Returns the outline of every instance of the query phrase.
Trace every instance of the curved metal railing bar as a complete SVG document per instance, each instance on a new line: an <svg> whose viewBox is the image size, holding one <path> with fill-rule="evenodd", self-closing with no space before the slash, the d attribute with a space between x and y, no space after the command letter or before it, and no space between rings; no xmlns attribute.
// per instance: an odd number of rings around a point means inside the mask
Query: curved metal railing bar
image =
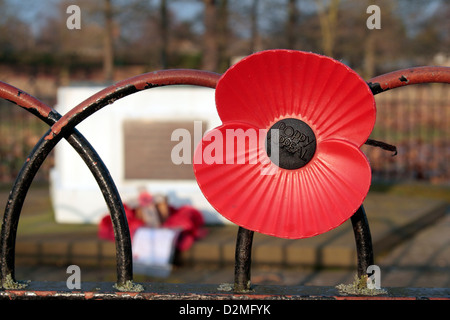
<svg viewBox="0 0 450 320"><path fill-rule="evenodd" d="M81 103L59 119L55 118L52 126L36 145L23 167L21 171L27 179L22 179L16 189L21 191L22 197L16 197L12 200L21 208L24 198L34 176L42 162L57 143L64 137L68 137L73 132L76 125L98 110L120 98L139 91L160 86L187 84L214 88L220 75L210 72L194 70L163 70L145 74L124 80L103 90ZM419 67L396 71L373 78L367 82L374 95L391 89L407 85L433 82L450 83L450 68L444 67ZM235 290L240 291L250 289L250 280L251 249L253 236L253 232L240 227L236 244L235 263ZM373 263L373 252L369 226L363 206L351 217L358 254L358 274L365 274L368 266ZM2 243L7 243L9 248L3 255L7 256L6 260L14 262L14 256L15 236L14 232L7 235L1 239ZM131 261L124 270L118 270L118 284L132 279ZM37 104L32 112L41 116L48 117L47 109ZM18 220L20 211L5 217L9 222ZM120 199L116 205L122 206ZM122 238L117 241L127 241ZM14 263L12 263L12 272L14 269Z"/></svg>
<svg viewBox="0 0 450 320"><path fill-rule="evenodd" d="M372 239L369 224L364 207L362 204L359 209L351 217L351 221L355 239L357 258L357 275L360 279L362 276L367 274L367 269L369 266L374 264L374 259Z"/></svg>
<svg viewBox="0 0 450 320"><path fill-rule="evenodd" d="M129 237L129 232L125 212L116 186L105 165L94 149L81 133L77 130L73 129L71 134L66 138L69 143L81 157L91 171L101 190L106 202L113 220L115 223L113 227L115 234L124 233L121 238L125 238ZM21 180L23 176L19 174L10 193L5 211L2 227L1 235L0 254L0 278L3 283L9 276L12 281L15 281L14 266L15 250L15 246L9 242L16 238L18 219L12 219L8 217L18 217L17 212L21 212L23 201L17 199L25 199L26 192L27 188L20 187L25 183ZM22 90L0 81L0 98L7 100L37 116L41 120L51 126L59 120L61 116L58 112ZM116 244L116 255L119 278L123 278L128 280L129 258L127 257L128 245L124 243L122 244Z"/></svg>
<svg viewBox="0 0 450 320"><path fill-rule="evenodd" d="M220 75L212 72L184 69L186 70L164 70L144 74L121 81L98 92L75 107L55 122L52 126L41 138L35 146L23 166L11 193L13 197L8 201L7 207L12 209L5 211L3 222L6 230L1 239L2 254L0 263L5 275L14 275L14 260L16 231L23 203L32 181L36 173L45 159L57 143L63 138L67 138L73 131L75 126L92 114L109 104L128 95L151 88L170 85L194 85L214 88ZM116 242L119 246L116 250L116 255L120 255L123 259L118 266L117 285L122 286L133 279L132 273L131 244L127 225L126 232L115 234ZM119 225L122 216L112 216L113 224ZM115 208L123 206L119 198L112 204ZM45 115L46 111L41 110L37 108L39 114Z"/></svg>
<svg viewBox="0 0 450 320"><path fill-rule="evenodd" d="M374 77L367 82L373 93L375 95L392 89L414 84L435 83L450 83L450 67L438 66L423 66L421 67L416 67L398 70Z"/></svg>

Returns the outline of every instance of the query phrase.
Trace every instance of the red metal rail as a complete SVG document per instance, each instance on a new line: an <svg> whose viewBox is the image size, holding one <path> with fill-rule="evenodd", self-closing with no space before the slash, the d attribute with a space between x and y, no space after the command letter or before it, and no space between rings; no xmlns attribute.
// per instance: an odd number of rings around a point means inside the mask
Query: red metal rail
<svg viewBox="0 0 450 320"><path fill-rule="evenodd" d="M450 67L432 66L426 66L422 67L417 67L399 70L395 71L375 77L369 80L368 83L374 95L389 90L409 85L428 83L450 83Z"/></svg>

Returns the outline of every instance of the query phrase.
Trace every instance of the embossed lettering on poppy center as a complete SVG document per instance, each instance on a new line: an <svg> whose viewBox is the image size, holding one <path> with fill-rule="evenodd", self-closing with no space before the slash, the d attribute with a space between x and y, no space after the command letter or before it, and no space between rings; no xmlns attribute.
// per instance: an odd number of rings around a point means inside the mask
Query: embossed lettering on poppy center
<svg viewBox="0 0 450 320"><path fill-rule="evenodd" d="M266 151L270 159L277 165L282 168L292 170L300 168L306 165L314 156L316 148L316 138L312 129L304 122L298 119L291 118L287 118L279 121L272 126L268 132L266 139ZM272 147L274 147L274 152L272 155ZM278 150L278 154L274 153Z"/></svg>

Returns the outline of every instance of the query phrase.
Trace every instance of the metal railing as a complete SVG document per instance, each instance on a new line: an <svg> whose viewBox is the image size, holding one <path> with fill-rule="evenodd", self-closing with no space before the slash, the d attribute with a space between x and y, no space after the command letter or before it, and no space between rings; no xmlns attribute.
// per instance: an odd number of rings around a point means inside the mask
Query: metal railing
<svg viewBox="0 0 450 320"><path fill-rule="evenodd" d="M4 213L0 243L0 276L2 287L7 280L15 281L15 247L17 231L21 210L31 184L45 159L61 139L65 138L81 157L95 178L106 202L111 216L115 237L117 272L117 286L124 286L133 279L131 240L123 204L115 184L102 160L88 141L75 127L97 111L119 99L140 91L162 86L179 85L190 85L215 88L220 75L215 73L195 70L164 70L144 74L121 81L97 93L75 107L63 116L47 105L25 92L6 83L0 82L0 97L28 111L50 126L49 130L42 136L26 159L11 190ZM370 79L367 83L374 95L399 87L415 84L436 82L441 83L450 83L450 67L417 67L393 72ZM251 279L251 253L254 232L239 226L237 237L235 255L234 292L244 292L250 289ZM351 218L357 252L357 263L358 277L366 274L367 268L374 263L371 234L363 204ZM366 144L380 147L387 150L396 151L391 145L369 139Z"/></svg>

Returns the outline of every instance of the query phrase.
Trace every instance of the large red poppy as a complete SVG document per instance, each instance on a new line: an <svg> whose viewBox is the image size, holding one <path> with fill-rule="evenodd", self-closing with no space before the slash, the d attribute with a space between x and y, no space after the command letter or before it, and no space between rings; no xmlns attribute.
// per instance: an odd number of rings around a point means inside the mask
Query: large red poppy
<svg viewBox="0 0 450 320"><path fill-rule="evenodd" d="M352 216L361 205L369 189L371 178L371 170L367 159L359 148L366 141L374 126L376 115L375 102L369 87L359 75L343 64L330 58L316 54L290 50L269 50L250 55L233 66L224 73L218 82L215 93L217 110L223 124L207 133L194 152L194 170L197 181L204 195L214 208L227 219L247 229L270 235L286 238L305 238L325 232L338 226Z"/></svg>

